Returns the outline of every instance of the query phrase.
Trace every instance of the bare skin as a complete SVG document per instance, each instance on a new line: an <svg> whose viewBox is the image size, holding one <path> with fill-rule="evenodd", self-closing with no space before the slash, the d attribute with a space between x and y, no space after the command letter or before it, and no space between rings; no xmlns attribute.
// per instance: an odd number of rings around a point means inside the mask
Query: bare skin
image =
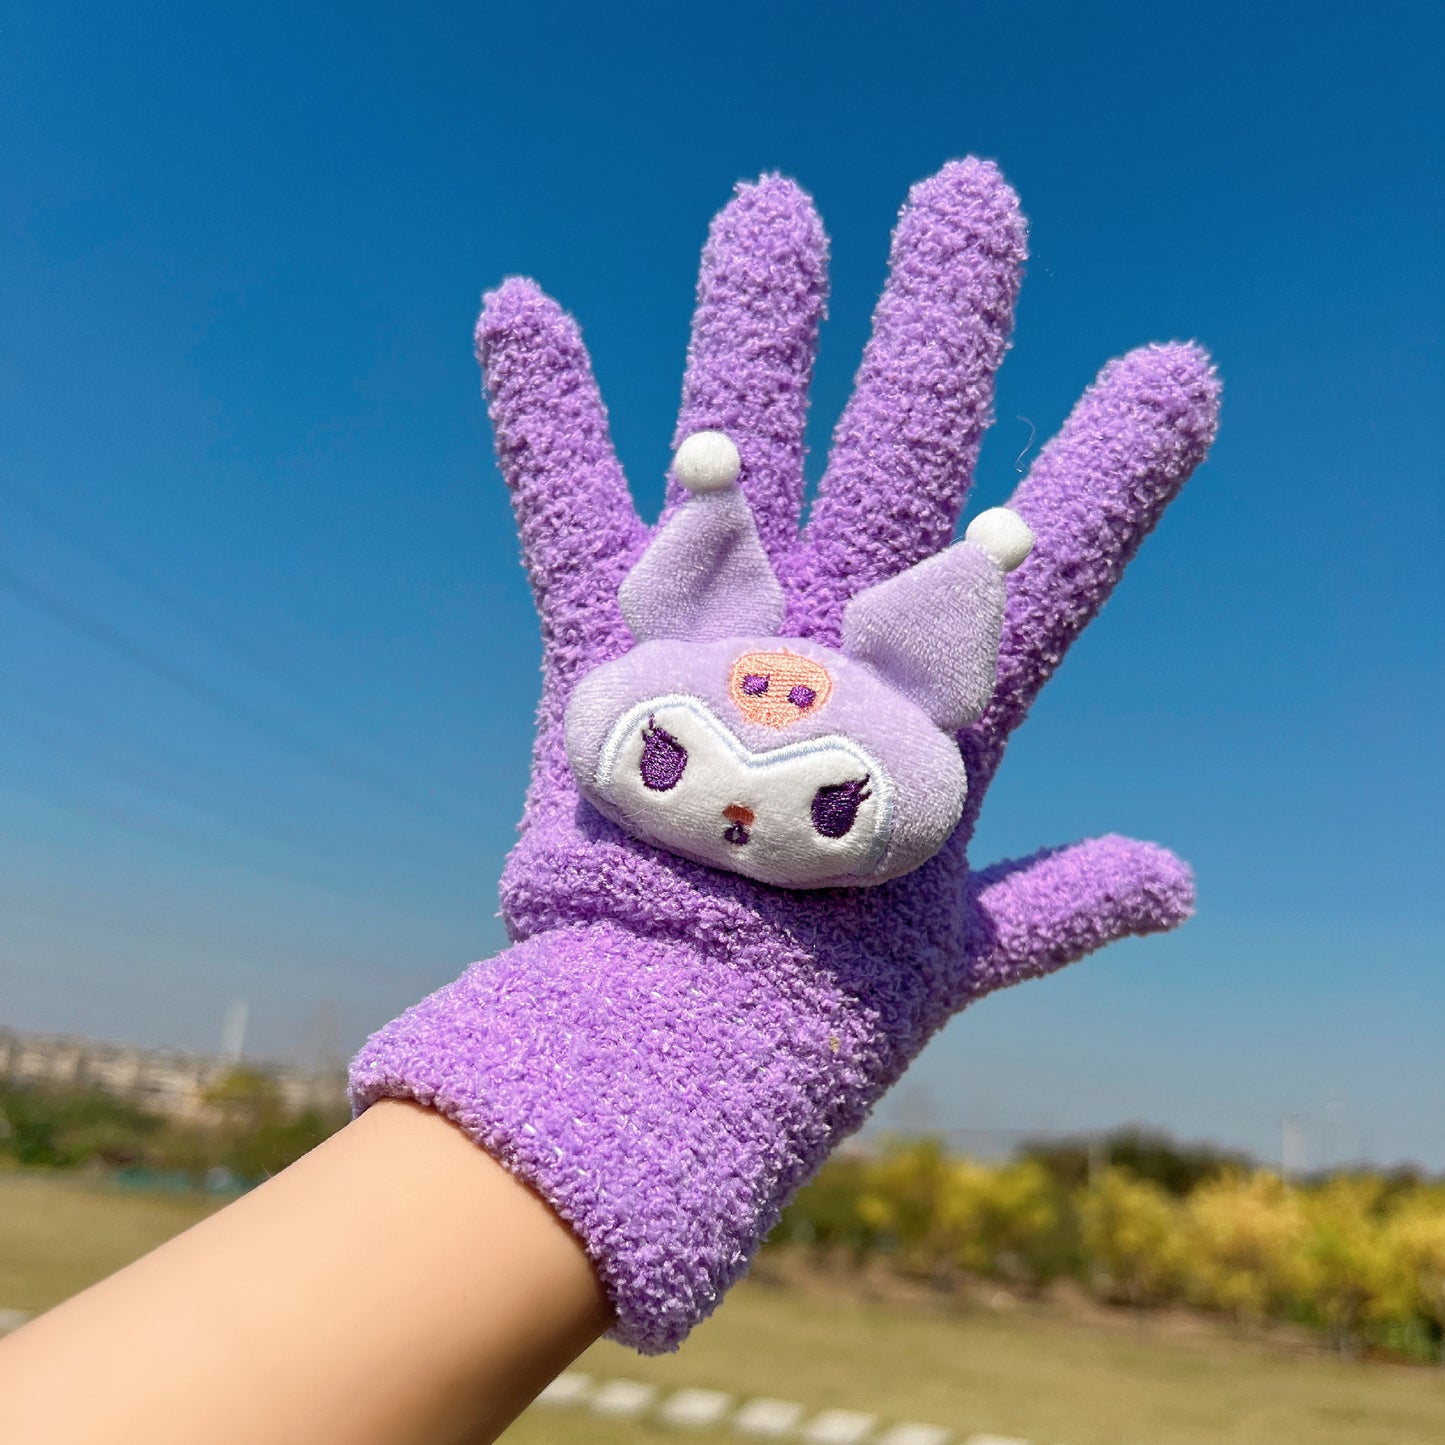
<svg viewBox="0 0 1445 1445"><path fill-rule="evenodd" d="M383 1101L289 1169L167 1244L36 1320L0 1344L0 1438L10 1445L311 1445L480 1445L493 1440L552 1377L609 1326L610 1309L579 1242L542 1201L439 1115L412 1104Z"/></svg>

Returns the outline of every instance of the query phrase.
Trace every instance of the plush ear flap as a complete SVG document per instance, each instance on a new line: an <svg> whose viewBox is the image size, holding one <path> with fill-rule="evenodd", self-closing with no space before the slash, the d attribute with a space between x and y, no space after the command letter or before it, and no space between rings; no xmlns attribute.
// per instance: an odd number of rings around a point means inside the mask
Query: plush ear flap
<svg viewBox="0 0 1445 1445"><path fill-rule="evenodd" d="M750 509L736 482L741 467L737 449L725 433L704 431L687 436L674 456L673 473L691 495L658 534L620 586L618 597L623 615L639 642L665 638L708 642L734 636L772 636L780 629L784 615L784 594L762 547Z"/></svg>
<svg viewBox="0 0 1445 1445"><path fill-rule="evenodd" d="M1006 591L1005 574L1024 560L1033 543L1032 532L1016 514L1000 507L980 514L968 528L965 540L858 594L849 603L843 616L843 653L871 666L885 681L923 708L940 728L952 732L975 720L985 708L994 687Z"/></svg>

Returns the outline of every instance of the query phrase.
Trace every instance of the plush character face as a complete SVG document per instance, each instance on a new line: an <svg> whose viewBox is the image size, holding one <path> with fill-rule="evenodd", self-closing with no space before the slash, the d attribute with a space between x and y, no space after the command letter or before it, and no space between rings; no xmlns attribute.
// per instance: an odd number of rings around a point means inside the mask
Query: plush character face
<svg viewBox="0 0 1445 1445"><path fill-rule="evenodd" d="M959 820L967 782L957 747L920 708L893 692L865 665L810 641L739 638L700 643L661 639L642 643L623 658L595 669L577 687L567 713L568 755L586 797L630 833L700 862L791 888L874 883L909 870L936 851Z"/></svg>
<svg viewBox="0 0 1445 1445"><path fill-rule="evenodd" d="M609 738L597 774L597 790L634 831L695 858L765 880L785 877L796 887L869 872L888 840L893 791L878 762L844 737L830 736L755 753L694 696L675 694L644 702L621 717Z"/></svg>
<svg viewBox="0 0 1445 1445"><path fill-rule="evenodd" d="M776 636L783 600L735 480L735 465L727 486L701 487L663 529L623 585L619 600L640 644L628 654L589 673L575 689L565 718L568 757L584 797L632 835L696 861L788 888L877 884L918 867L941 848L961 816L967 779L954 733L981 710L992 687L1003 601L1003 567L983 546L967 541L858 596L845 614L843 649ZM686 442L674 468L685 481Z"/></svg>

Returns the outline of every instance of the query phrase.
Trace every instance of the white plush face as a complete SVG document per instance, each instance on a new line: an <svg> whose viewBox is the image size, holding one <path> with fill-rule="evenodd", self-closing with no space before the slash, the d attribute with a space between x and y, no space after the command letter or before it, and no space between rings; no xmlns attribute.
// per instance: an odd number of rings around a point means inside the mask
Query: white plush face
<svg viewBox="0 0 1445 1445"><path fill-rule="evenodd" d="M1000 508L976 518L963 541L851 596L842 614L840 647L782 633L789 608L738 482L743 464L736 445L722 432L698 432L683 440L674 460L674 476L692 495L661 528L618 588L617 603L637 646L591 669L576 685L566 708L564 747L581 796L634 837L708 865L786 888L829 888L883 884L925 864L946 844L962 814L968 781L956 733L980 715L993 689L1006 594L1004 575L1026 557L1033 536L1020 517Z"/></svg>
<svg viewBox="0 0 1445 1445"><path fill-rule="evenodd" d="M595 796L631 831L696 860L764 881L787 879L791 886L813 886L843 877L868 875L887 845L892 819L893 789L886 773L858 744L837 734L814 737L760 753L752 751L698 697L670 693L637 703L617 720L601 749L595 776Z"/></svg>

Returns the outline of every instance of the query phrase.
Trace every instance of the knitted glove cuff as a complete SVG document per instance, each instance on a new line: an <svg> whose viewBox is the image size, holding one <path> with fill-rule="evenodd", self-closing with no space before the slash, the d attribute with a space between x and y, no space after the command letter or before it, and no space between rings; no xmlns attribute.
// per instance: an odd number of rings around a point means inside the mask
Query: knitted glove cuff
<svg viewBox="0 0 1445 1445"><path fill-rule="evenodd" d="M787 1200L841 1138L859 1126L872 1103L902 1069L906 1053L885 1038L879 1009L865 1005L830 972L769 953L766 969L745 955L725 962L684 942L640 936L611 921L542 932L471 968L372 1036L351 1066L351 1094L358 1113L382 1097L408 1098L436 1109L543 1197L580 1238L617 1313L612 1337L647 1354L674 1349L744 1271Z"/></svg>

